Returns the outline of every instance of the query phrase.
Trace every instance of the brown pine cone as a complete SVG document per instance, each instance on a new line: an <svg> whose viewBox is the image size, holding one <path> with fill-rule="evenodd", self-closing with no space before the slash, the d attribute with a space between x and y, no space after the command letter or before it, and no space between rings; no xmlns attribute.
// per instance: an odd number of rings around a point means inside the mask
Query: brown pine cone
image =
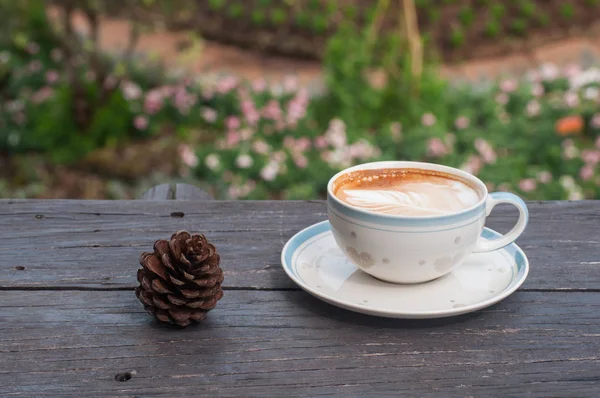
<svg viewBox="0 0 600 398"><path fill-rule="evenodd" d="M200 321L204 319L208 311L214 308L223 295L221 285L224 278L223 270L219 267L220 257L216 251L215 246L208 242L204 235L196 234L192 235L186 231L179 231L172 235L169 241L165 240L157 240L154 245L154 253L143 253L140 258L142 268L138 269L137 278L140 284L135 291L138 298L144 305L147 312L161 321L186 326L195 321Z"/></svg>

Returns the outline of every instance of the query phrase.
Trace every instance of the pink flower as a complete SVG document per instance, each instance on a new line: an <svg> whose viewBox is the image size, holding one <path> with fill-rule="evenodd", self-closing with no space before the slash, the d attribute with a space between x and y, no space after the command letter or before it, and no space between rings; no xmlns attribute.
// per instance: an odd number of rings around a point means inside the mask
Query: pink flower
<svg viewBox="0 0 600 398"><path fill-rule="evenodd" d="M455 127L460 130L468 128L470 124L470 120L467 117L463 116L459 116L455 121Z"/></svg>
<svg viewBox="0 0 600 398"><path fill-rule="evenodd" d="M565 94L564 99L566 106L570 108L573 108L578 106L580 102L579 97L576 92L570 91Z"/></svg>
<svg viewBox="0 0 600 398"><path fill-rule="evenodd" d="M569 65L565 67L563 73L566 78L571 79L575 78L578 75L582 72L582 70L580 66L576 64L569 64Z"/></svg>
<svg viewBox="0 0 600 398"><path fill-rule="evenodd" d="M290 136L286 136L283 141L283 144L285 148L292 149L294 146L295 142L294 138Z"/></svg>
<svg viewBox="0 0 600 398"><path fill-rule="evenodd" d="M543 95L545 91L543 85L538 83L537 83L533 85L531 92L533 96L538 97L542 96Z"/></svg>
<svg viewBox="0 0 600 398"><path fill-rule="evenodd" d="M537 186L537 181L531 178L526 178L528 179L524 179L519 182L519 188L524 192L531 192L535 190Z"/></svg>
<svg viewBox="0 0 600 398"><path fill-rule="evenodd" d="M428 140L427 144L427 148L429 156L434 157L440 157L445 156L449 152L445 144L441 139L436 137L437 138L432 138Z"/></svg>
<svg viewBox="0 0 600 398"><path fill-rule="evenodd" d="M141 89L138 85L134 83L129 81L126 81L122 83L121 88L123 92L124 97L128 100L136 100L140 98L142 94L142 90Z"/></svg>
<svg viewBox="0 0 600 398"><path fill-rule="evenodd" d="M315 147L318 149L323 149L327 147L328 146L328 142L326 137L324 136L319 136L315 138Z"/></svg>
<svg viewBox="0 0 600 398"><path fill-rule="evenodd" d="M242 113L243 113L246 120L250 125L255 125L260 119L260 115L257 110L254 103L250 100L244 100L241 104Z"/></svg>
<svg viewBox="0 0 600 398"><path fill-rule="evenodd" d="M252 83L252 87L253 91L257 93L261 93L265 91L266 87L266 83L265 79L261 79L263 78L255 80Z"/></svg>
<svg viewBox="0 0 600 398"><path fill-rule="evenodd" d="M475 155L471 155L463 166L461 166L461 169L466 172L475 175L477 175L483 166L483 162L481 158L480 157Z"/></svg>
<svg viewBox="0 0 600 398"><path fill-rule="evenodd" d="M262 140L258 140L253 143L252 148L253 149L255 153L263 155L267 154L271 150L270 145L266 142Z"/></svg>
<svg viewBox="0 0 600 398"><path fill-rule="evenodd" d="M390 131L392 139L397 142L398 141L402 138L402 128L401 123L397 122L395 122L390 125Z"/></svg>
<svg viewBox="0 0 600 398"><path fill-rule="evenodd" d="M46 79L47 83L51 85L55 83L59 80L60 75L59 74L56 70L49 70L46 74Z"/></svg>
<svg viewBox="0 0 600 398"><path fill-rule="evenodd" d="M595 165L599 163L600 161L600 152L595 150L591 150L587 149L589 150L584 150L581 155L581 157L586 164Z"/></svg>
<svg viewBox="0 0 600 398"><path fill-rule="evenodd" d="M474 146L479 153L483 159L485 163L490 164L495 163L497 156L494 150L490 144L484 139L479 138L475 140Z"/></svg>
<svg viewBox="0 0 600 398"><path fill-rule="evenodd" d="M238 84L238 80L236 77L232 76L228 76L224 78L217 82L216 91L222 94L226 94L233 90Z"/></svg>
<svg viewBox="0 0 600 398"><path fill-rule="evenodd" d="M264 117L268 119L276 121L281 120L282 116L282 111L279 102L276 100L270 100L267 104L263 109L262 112Z"/></svg>
<svg viewBox="0 0 600 398"><path fill-rule="evenodd" d="M148 119L144 116L143 115L139 115L135 117L134 122L134 127L139 130L144 130L148 128L149 123Z"/></svg>
<svg viewBox="0 0 600 398"><path fill-rule="evenodd" d="M509 100L509 96L506 93L502 92L503 93L499 93L495 98L495 100L498 104L502 105L506 105L507 104Z"/></svg>
<svg viewBox="0 0 600 398"><path fill-rule="evenodd" d="M205 121L209 123L213 123L216 121L217 117L217 113L214 109L207 107L203 107L201 113L202 117Z"/></svg>
<svg viewBox="0 0 600 398"><path fill-rule="evenodd" d="M505 93L509 93L514 92L517 88L518 86L516 80L512 79L509 79L505 80L500 83L500 87L501 91Z"/></svg>
<svg viewBox="0 0 600 398"><path fill-rule="evenodd" d="M110 75L108 76L107 76L104 82L104 88L108 90L112 90L115 86L117 84L117 80L115 76L111 75Z"/></svg>
<svg viewBox="0 0 600 398"><path fill-rule="evenodd" d="M38 53L40 49L40 47L37 43L33 42L28 43L26 50L30 55L34 55Z"/></svg>
<svg viewBox="0 0 600 398"><path fill-rule="evenodd" d="M436 122L436 117L431 113L424 113L426 114L422 115L421 121L424 126L429 127L433 126Z"/></svg>
<svg viewBox="0 0 600 398"><path fill-rule="evenodd" d="M229 149L233 147L239 143L241 139L239 132L231 130L227 133L226 138L226 145Z"/></svg>
<svg viewBox="0 0 600 398"><path fill-rule="evenodd" d="M296 148L299 152L303 152L311 148L311 142L309 138L307 137L302 137L296 140Z"/></svg>
<svg viewBox="0 0 600 398"><path fill-rule="evenodd" d="M241 139L244 140L248 140L254 135L254 131L252 129L248 128L244 128L239 131Z"/></svg>
<svg viewBox="0 0 600 398"><path fill-rule="evenodd" d="M199 162L198 158L191 147L189 145L183 144L178 147L178 149L179 155L183 163L190 167L195 167L197 166Z"/></svg>
<svg viewBox="0 0 600 398"><path fill-rule="evenodd" d="M541 111L541 107L538 101L534 100L530 100L526 107L526 112L529 117L534 117L539 115Z"/></svg>
<svg viewBox="0 0 600 398"><path fill-rule="evenodd" d="M234 116L230 116L226 118L225 123L227 129L232 130L236 130L240 128L241 126L241 124L240 119Z"/></svg>
<svg viewBox="0 0 600 398"><path fill-rule="evenodd" d="M552 174L548 171L542 171L537 174L537 179L542 183L546 184L552 181Z"/></svg>
<svg viewBox="0 0 600 398"><path fill-rule="evenodd" d="M187 115L190 111L192 107L196 104L197 100L197 95L188 93L184 86L175 91L174 105L179 111L183 115Z"/></svg>
<svg viewBox="0 0 600 398"><path fill-rule="evenodd" d="M53 61L57 63L61 61L62 61L63 57L62 51L58 48L55 48L51 50L50 55Z"/></svg>
<svg viewBox="0 0 600 398"><path fill-rule="evenodd" d="M37 60L34 60L28 64L27 69L28 69L30 73L35 73L41 70L43 65L42 65L41 61Z"/></svg>
<svg viewBox="0 0 600 398"><path fill-rule="evenodd" d="M590 121L590 126L597 129L600 129L600 113L595 113L597 114L594 114Z"/></svg>
<svg viewBox="0 0 600 398"><path fill-rule="evenodd" d="M161 110L163 103L163 99L162 95L159 91L155 90L150 90L147 94L145 98L144 105L144 111L148 114L153 115L157 113Z"/></svg>
<svg viewBox="0 0 600 398"><path fill-rule="evenodd" d="M25 124L26 120L26 118L25 113L20 111L14 114L13 119L17 124L21 126Z"/></svg>
<svg viewBox="0 0 600 398"><path fill-rule="evenodd" d="M306 168L308 165L308 159L303 155L298 155L294 157L294 162L296 166L302 169Z"/></svg>
<svg viewBox="0 0 600 398"><path fill-rule="evenodd" d="M298 81L297 77L293 76L286 76L283 81L283 87L284 91L290 93L296 91L298 87Z"/></svg>
<svg viewBox="0 0 600 398"><path fill-rule="evenodd" d="M336 118L330 121L328 128L324 136L326 137L328 144L336 148L340 148L346 145L347 142L346 129L345 123L341 120Z"/></svg>
<svg viewBox="0 0 600 398"><path fill-rule="evenodd" d="M588 181L592 179L594 175L594 167L589 164L584 166L580 169L579 175L584 181Z"/></svg>
<svg viewBox="0 0 600 398"><path fill-rule="evenodd" d="M236 162L236 164L239 168L246 169L252 166L253 162L253 160L251 156L247 154L241 154L237 157Z"/></svg>
<svg viewBox="0 0 600 398"><path fill-rule="evenodd" d="M32 102L36 104L40 104L44 102L53 96L54 92L54 91L51 87L47 86L45 86L40 89L33 94L31 98Z"/></svg>
<svg viewBox="0 0 600 398"><path fill-rule="evenodd" d="M228 194L231 199L235 200L242 196L241 193L241 188L236 185L230 185L228 188Z"/></svg>

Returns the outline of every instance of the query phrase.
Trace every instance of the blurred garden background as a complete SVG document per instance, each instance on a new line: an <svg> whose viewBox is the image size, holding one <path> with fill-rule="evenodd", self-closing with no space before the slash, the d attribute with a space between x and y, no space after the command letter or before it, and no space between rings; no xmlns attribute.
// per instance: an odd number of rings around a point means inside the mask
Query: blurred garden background
<svg viewBox="0 0 600 398"><path fill-rule="evenodd" d="M149 187L166 182L187 182L207 190L217 199L321 199L330 176L344 167L375 160L420 160L456 166L479 176L493 190L513 191L528 199L600 199L600 0L54 0L0 0L3 21L0 37L0 196L12 198L51 198L116 199L136 198Z"/></svg>

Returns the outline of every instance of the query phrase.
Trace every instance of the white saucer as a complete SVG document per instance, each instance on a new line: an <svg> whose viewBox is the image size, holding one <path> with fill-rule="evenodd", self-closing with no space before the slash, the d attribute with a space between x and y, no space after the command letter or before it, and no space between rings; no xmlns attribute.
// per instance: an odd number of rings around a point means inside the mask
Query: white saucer
<svg viewBox="0 0 600 398"><path fill-rule="evenodd" d="M283 248L281 259L283 267L288 276L307 292L331 304L350 310L366 314L394 318L439 318L469 313L492 305L504 299L520 287L527 277L529 270L528 258L515 243L494 252L473 254L455 271L434 281L413 285L401 285L384 282L372 277L360 270L348 260L336 244L331 232L329 221L324 221L304 229L291 238ZM502 235L486 227L481 235L485 239L494 239Z"/></svg>

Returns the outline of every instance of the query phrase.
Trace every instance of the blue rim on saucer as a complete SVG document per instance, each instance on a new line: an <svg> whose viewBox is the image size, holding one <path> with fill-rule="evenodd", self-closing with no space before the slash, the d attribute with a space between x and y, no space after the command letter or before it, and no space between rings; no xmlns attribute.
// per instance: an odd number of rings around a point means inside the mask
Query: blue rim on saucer
<svg viewBox="0 0 600 398"><path fill-rule="evenodd" d="M529 271L529 264L525 253L514 243L494 252L471 254L460 267L444 277L423 284L411 285L393 284L381 281L366 274L349 261L337 246L331 232L329 221L324 221L313 225L297 233L284 246L281 256L282 265L287 275L305 291L320 299L333 305L353 311L371 315L394 318L439 318L459 315L479 310L497 303L512 294L524 283ZM495 239L503 235L486 227L481 234L483 239Z"/></svg>

